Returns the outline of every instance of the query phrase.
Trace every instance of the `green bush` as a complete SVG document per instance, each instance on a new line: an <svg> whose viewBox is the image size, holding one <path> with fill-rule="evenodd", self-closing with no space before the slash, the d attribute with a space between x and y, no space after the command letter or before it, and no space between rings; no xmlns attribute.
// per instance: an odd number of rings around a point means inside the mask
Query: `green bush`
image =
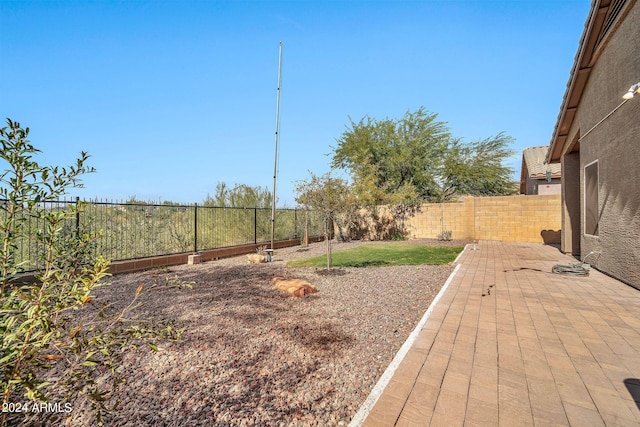
<svg viewBox="0 0 640 427"><path fill-rule="evenodd" d="M3 411L0 420L0 426L22 423L33 424L47 423L47 417L57 415L44 412L26 413L17 411L17 405L48 403L71 409L75 405L89 403L100 425L102 413L116 407L110 399L113 392L123 381L117 370L125 351L145 344L155 349L155 339L179 339L180 332L171 322L136 321L128 315L136 306L142 290L140 285L131 304L122 310L108 313L108 307L100 307L95 316L81 320L78 314L91 302L96 289L104 284L100 280L107 276L108 261L93 255L92 247L99 235L76 227L75 217L82 209L82 204L53 209L42 208L49 202L60 199L68 189L81 186L80 175L95 171L85 165L89 155L83 152L75 165L68 167L43 167L32 159L39 151L26 140L30 129L22 129L19 123L7 119L8 126L0 129L1 158L6 164L0 176L0 334L2 341L0 352L0 388L2 392ZM38 250L31 254L38 260L18 259L16 254L25 238L36 239ZM19 272L25 264L38 266L34 280L21 284ZM33 217L39 226L35 232L26 226Z"/></svg>

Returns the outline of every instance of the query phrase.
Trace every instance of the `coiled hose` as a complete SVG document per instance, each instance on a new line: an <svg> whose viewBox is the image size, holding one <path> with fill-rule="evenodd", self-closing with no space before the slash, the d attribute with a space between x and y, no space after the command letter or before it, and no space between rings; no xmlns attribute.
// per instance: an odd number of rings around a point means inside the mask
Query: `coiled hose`
<svg viewBox="0 0 640 427"><path fill-rule="evenodd" d="M576 263L568 265L563 265L557 264L552 267L552 272L558 274L568 275L573 276L589 276L589 270L584 267L582 263Z"/></svg>

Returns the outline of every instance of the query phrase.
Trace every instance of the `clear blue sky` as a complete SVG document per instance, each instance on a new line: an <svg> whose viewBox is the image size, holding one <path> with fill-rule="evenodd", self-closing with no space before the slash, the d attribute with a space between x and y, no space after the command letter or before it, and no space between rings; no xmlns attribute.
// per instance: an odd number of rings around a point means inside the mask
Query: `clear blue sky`
<svg viewBox="0 0 640 427"><path fill-rule="evenodd" d="M278 56L278 42L283 41L283 58L278 195L280 203L294 206L294 182L329 170L329 153L353 117L400 118L405 112L423 106L448 124L454 135L468 141L489 137L503 131L517 139L512 148L518 152L509 164L519 178L522 149L549 143L591 0L292 1L0 1L0 119L11 118L31 128L30 141L44 152L37 160L44 164L72 164L81 150L88 151L97 173L85 177L86 188L73 194L85 197L200 202L221 182L272 186Z"/></svg>

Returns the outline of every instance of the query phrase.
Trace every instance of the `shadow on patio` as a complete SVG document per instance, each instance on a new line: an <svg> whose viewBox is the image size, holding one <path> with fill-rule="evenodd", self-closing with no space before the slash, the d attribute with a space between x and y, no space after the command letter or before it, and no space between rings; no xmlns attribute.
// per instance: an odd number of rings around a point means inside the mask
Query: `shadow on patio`
<svg viewBox="0 0 640 427"><path fill-rule="evenodd" d="M441 298L425 315L423 327L415 332L415 341L406 344L408 350L401 360L400 354L385 374L352 422L352 426L429 425L447 426L604 425L640 425L640 292L593 269L588 278L551 274L552 265L576 262L553 247L537 244L482 241L476 251L470 244L459 258L456 271L441 294Z"/></svg>

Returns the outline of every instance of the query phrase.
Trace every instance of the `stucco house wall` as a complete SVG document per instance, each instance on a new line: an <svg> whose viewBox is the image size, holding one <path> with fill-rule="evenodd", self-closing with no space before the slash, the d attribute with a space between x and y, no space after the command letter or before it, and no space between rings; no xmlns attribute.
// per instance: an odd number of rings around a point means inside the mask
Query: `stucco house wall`
<svg viewBox="0 0 640 427"><path fill-rule="evenodd" d="M614 27L602 35L594 51L586 84L575 111L575 116L568 131L561 158L563 169L563 180L562 249L576 254L602 271L640 289L640 94L625 102L622 97L629 87L640 80L640 2L629 0ZM588 184L595 181L584 177L588 166L590 175L597 170L597 191L589 193ZM591 218L587 218L593 209L587 209L587 204L593 206L593 194L597 194L597 212ZM597 228L588 230L593 217L597 223ZM596 0L593 7L598 7L601 2Z"/></svg>
<svg viewBox="0 0 640 427"><path fill-rule="evenodd" d="M544 180L535 180L533 194L542 195L557 195L561 194L561 179L552 179L551 182Z"/></svg>
<svg viewBox="0 0 640 427"><path fill-rule="evenodd" d="M535 179L528 177L526 179L525 190L524 195L549 195L554 194L558 195L561 194L561 179L553 178L550 183L545 179Z"/></svg>

